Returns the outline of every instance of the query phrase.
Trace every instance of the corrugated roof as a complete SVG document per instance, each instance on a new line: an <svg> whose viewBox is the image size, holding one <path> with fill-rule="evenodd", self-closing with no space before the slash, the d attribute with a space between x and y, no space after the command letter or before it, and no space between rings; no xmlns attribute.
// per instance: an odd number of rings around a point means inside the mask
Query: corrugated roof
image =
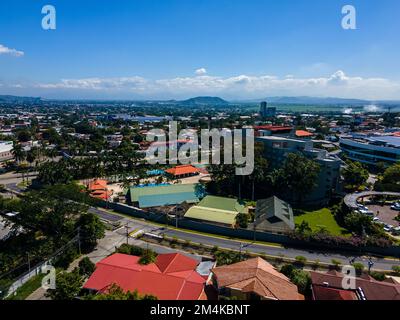
<svg viewBox="0 0 400 320"><path fill-rule="evenodd" d="M134 187L130 188L130 194L132 202L137 202L140 196L154 195L169 194L189 192L193 192L197 194L200 193L201 186L197 184L174 184L172 185L153 186L149 187Z"/></svg>
<svg viewBox="0 0 400 320"><path fill-rule="evenodd" d="M186 213L184 217L198 220L202 220L212 222L223 224L231 225L231 226L235 225L236 221L236 217L239 213L235 211L220 210L220 209L198 206L192 206Z"/></svg>
<svg viewBox="0 0 400 320"><path fill-rule="evenodd" d="M237 199L223 197L213 196L207 195L197 206L223 210L236 212L243 213L247 213L245 206L240 204Z"/></svg>

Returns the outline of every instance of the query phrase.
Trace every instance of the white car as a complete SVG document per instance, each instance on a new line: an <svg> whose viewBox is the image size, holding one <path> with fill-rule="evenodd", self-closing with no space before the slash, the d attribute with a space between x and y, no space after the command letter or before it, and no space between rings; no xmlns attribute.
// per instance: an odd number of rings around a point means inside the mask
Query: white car
<svg viewBox="0 0 400 320"><path fill-rule="evenodd" d="M381 220L377 217L374 217L373 220L375 222L377 222Z"/></svg>
<svg viewBox="0 0 400 320"><path fill-rule="evenodd" d="M395 203L395 204L391 206L392 211L393 210L400 211L400 204L399 203Z"/></svg>

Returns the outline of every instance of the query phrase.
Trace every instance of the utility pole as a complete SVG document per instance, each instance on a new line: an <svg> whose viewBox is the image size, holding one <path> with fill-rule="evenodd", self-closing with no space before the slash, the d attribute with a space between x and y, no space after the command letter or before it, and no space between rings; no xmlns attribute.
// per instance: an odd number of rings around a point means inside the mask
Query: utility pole
<svg viewBox="0 0 400 320"><path fill-rule="evenodd" d="M29 253L27 253L28 265L28 269L30 274L31 269L30 260L30 258Z"/></svg>
<svg viewBox="0 0 400 320"><path fill-rule="evenodd" d="M126 244L128 244L129 240L129 223L127 222L125 227L126 229Z"/></svg>
<svg viewBox="0 0 400 320"><path fill-rule="evenodd" d="M78 247L79 253L81 256L81 246L80 231L80 227L78 227Z"/></svg>

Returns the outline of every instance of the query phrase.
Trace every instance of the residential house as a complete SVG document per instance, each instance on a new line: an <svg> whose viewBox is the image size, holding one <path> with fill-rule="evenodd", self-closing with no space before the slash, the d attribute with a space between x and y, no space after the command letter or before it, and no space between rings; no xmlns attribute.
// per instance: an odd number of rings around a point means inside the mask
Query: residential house
<svg viewBox="0 0 400 320"><path fill-rule="evenodd" d="M288 203L281 200L275 196L266 199L258 200L256 205L255 216L253 227L255 231L261 231L281 233L286 233L294 230L295 226L294 220L293 211L291 207Z"/></svg>
<svg viewBox="0 0 400 320"><path fill-rule="evenodd" d="M362 276L355 278L355 285L353 289L345 289L343 286L344 274L334 270L325 273L311 271L312 295L313 300L400 300L400 284L392 278L389 278L383 281L378 281L374 279L367 274L363 274Z"/></svg>
<svg viewBox="0 0 400 320"><path fill-rule="evenodd" d="M178 253L158 255L155 262L147 265L143 265L138 262L141 257L117 253L102 260L96 264L96 269L84 285L83 288L95 293L106 293L109 288L114 284L118 286L126 292L128 291L132 292L136 290L141 295L148 294L156 296L158 300L207 300L206 287L211 279L210 267L214 264L205 263L208 268L204 268L203 263Z"/></svg>
<svg viewBox="0 0 400 320"><path fill-rule="evenodd" d="M228 297L235 297L240 300L304 300L304 296L299 293L296 285L291 282L286 276L279 272L270 264L261 258L258 257L237 263L223 266L212 269L213 279L214 284L218 289L220 295Z"/></svg>

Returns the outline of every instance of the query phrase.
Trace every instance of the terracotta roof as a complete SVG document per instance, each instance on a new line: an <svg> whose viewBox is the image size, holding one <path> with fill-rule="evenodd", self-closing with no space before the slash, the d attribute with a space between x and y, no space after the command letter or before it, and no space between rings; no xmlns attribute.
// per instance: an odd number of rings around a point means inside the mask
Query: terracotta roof
<svg viewBox="0 0 400 320"><path fill-rule="evenodd" d="M364 276L356 278L356 288L361 288L367 300L400 300L400 284L394 283L391 281L378 281L374 279L367 275L362 275ZM342 284L343 274L335 271L331 271L326 273L321 273L312 271L310 272L313 289L318 286L328 288L342 289ZM316 300L320 300L320 297L313 292Z"/></svg>
<svg viewBox="0 0 400 320"><path fill-rule="evenodd" d="M271 264L260 258L255 258L230 265L214 268L212 271L216 278L219 287L225 287L242 291L242 292L247 293L253 292L264 298L278 300L301 300L305 298L298 293L297 286L290 282L290 280L284 275L276 270Z"/></svg>
<svg viewBox="0 0 400 320"><path fill-rule="evenodd" d="M254 129L257 130L268 130L273 132L286 131L291 131L293 128L289 126L281 126L267 125L264 125L260 126L255 126Z"/></svg>
<svg viewBox="0 0 400 320"><path fill-rule="evenodd" d="M102 260L96 264L96 269L89 279L88 279L83 288L104 292L113 284L120 286L124 291L132 291L136 290L141 294L150 294L154 295L160 300L196 300L205 298L204 292L204 288L206 281L201 275L196 272L198 262L195 260L177 253L175 254L164 254L158 255L156 262L148 265L140 265L138 262L140 257L116 253Z"/></svg>
<svg viewBox="0 0 400 320"><path fill-rule="evenodd" d="M298 137L309 137L313 136L313 134L307 131L303 130L296 130L295 136L296 135Z"/></svg>
<svg viewBox="0 0 400 320"><path fill-rule="evenodd" d="M107 181L105 180L99 179L95 179L95 180L89 183L88 186L89 191L100 190L106 190L107 188Z"/></svg>
<svg viewBox="0 0 400 320"><path fill-rule="evenodd" d="M199 171L199 169L191 165L179 165L181 166L176 166L176 167L165 170L167 173L175 176L179 176L181 175L198 173Z"/></svg>
<svg viewBox="0 0 400 320"><path fill-rule="evenodd" d="M353 291L349 290L338 289L320 286L313 286L313 293L315 298L316 296L316 300L324 300L322 301L331 300L358 300L357 294Z"/></svg>

